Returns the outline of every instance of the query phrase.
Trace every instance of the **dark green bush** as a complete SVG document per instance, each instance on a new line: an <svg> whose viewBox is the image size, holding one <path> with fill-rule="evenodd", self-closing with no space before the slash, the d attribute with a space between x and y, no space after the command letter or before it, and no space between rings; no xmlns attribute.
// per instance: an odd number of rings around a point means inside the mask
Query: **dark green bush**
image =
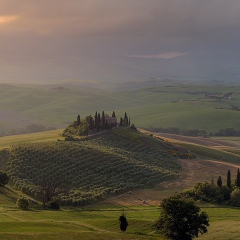
<svg viewBox="0 0 240 240"><path fill-rule="evenodd" d="M29 202L27 198L23 197L20 196L17 200L16 204L17 204L18 209L25 210L27 210L29 207Z"/></svg>
<svg viewBox="0 0 240 240"><path fill-rule="evenodd" d="M59 210L60 208L60 204L54 201L48 203L48 208L56 210Z"/></svg>

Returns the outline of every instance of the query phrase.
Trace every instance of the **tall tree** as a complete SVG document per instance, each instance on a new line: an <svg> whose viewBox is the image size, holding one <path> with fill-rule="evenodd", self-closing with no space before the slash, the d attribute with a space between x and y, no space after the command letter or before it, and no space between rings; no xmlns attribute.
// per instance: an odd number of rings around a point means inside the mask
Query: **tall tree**
<svg viewBox="0 0 240 240"><path fill-rule="evenodd" d="M239 187L240 187L240 175L239 168L238 168L236 180L236 186Z"/></svg>
<svg viewBox="0 0 240 240"><path fill-rule="evenodd" d="M97 131L99 131L99 129L101 126L100 127L101 117L99 112L98 115L98 127Z"/></svg>
<svg viewBox="0 0 240 240"><path fill-rule="evenodd" d="M222 181L221 176L219 176L217 182L217 184L221 189L222 185Z"/></svg>
<svg viewBox="0 0 240 240"><path fill-rule="evenodd" d="M126 112L125 111L124 120L124 125L128 125L128 117Z"/></svg>
<svg viewBox="0 0 240 240"><path fill-rule="evenodd" d="M99 120L97 111L96 110L95 116L94 120L95 118L95 128L98 133L99 131L99 124L100 120Z"/></svg>
<svg viewBox="0 0 240 240"><path fill-rule="evenodd" d="M127 121L129 121L128 123L129 127L131 123L130 118L129 116L129 120Z"/></svg>
<svg viewBox="0 0 240 240"><path fill-rule="evenodd" d="M116 118L115 111L113 111L112 116L114 118Z"/></svg>
<svg viewBox="0 0 240 240"><path fill-rule="evenodd" d="M230 190L232 188L231 181L231 175L230 170L228 170L227 175L227 186Z"/></svg>
<svg viewBox="0 0 240 240"><path fill-rule="evenodd" d="M80 115L78 113L77 120L77 126L80 126L80 122L81 124L80 119Z"/></svg>
<svg viewBox="0 0 240 240"><path fill-rule="evenodd" d="M123 120L121 116L120 121L120 126L124 125L123 124Z"/></svg>
<svg viewBox="0 0 240 240"><path fill-rule="evenodd" d="M102 115L102 128L104 131L105 127L105 114L103 110Z"/></svg>

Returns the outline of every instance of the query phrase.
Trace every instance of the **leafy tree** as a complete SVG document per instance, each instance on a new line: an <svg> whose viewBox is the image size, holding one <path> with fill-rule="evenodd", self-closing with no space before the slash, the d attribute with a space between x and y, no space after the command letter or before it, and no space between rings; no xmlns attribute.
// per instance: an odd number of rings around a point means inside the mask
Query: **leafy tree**
<svg viewBox="0 0 240 240"><path fill-rule="evenodd" d="M229 203L229 204L233 206L238 206L239 208L240 204L240 189L238 188L237 188L231 193L231 197Z"/></svg>
<svg viewBox="0 0 240 240"><path fill-rule="evenodd" d="M126 217L123 213L119 218L120 224L120 228L122 232L125 232L127 228L128 224Z"/></svg>
<svg viewBox="0 0 240 240"><path fill-rule="evenodd" d="M18 209L25 210L27 210L29 207L29 202L27 198L23 197L20 196L17 200L16 204L17 204Z"/></svg>
<svg viewBox="0 0 240 240"><path fill-rule="evenodd" d="M221 191L222 197L223 195L223 200L229 200L231 198L231 194L232 190L226 186L222 186Z"/></svg>
<svg viewBox="0 0 240 240"><path fill-rule="evenodd" d="M9 176L4 172L0 171L0 187L4 187L8 182L9 180Z"/></svg>
<svg viewBox="0 0 240 240"><path fill-rule="evenodd" d="M228 170L227 175L227 186L230 190L232 188L231 181L231 175L230 170Z"/></svg>
<svg viewBox="0 0 240 240"><path fill-rule="evenodd" d="M59 175L57 176L50 175L46 175L39 181L35 190L34 191L41 199L42 202L45 209L47 203L51 201L54 198L60 193L61 193L68 190L66 189L68 185L67 179Z"/></svg>
<svg viewBox="0 0 240 240"><path fill-rule="evenodd" d="M217 181L217 184L221 189L222 185L222 180L220 175Z"/></svg>
<svg viewBox="0 0 240 240"><path fill-rule="evenodd" d="M236 180L236 186L239 187L240 187L240 175L239 168L238 168Z"/></svg>
<svg viewBox="0 0 240 240"><path fill-rule="evenodd" d="M191 240L196 237L200 234L198 233L203 234L207 232L207 228L209 225L209 219L207 213L203 212L200 212L200 209L192 200L183 198L179 196L173 196L163 200L160 206L161 208L161 212L160 217L157 221L155 225L155 229L167 237L171 239L182 240Z"/></svg>

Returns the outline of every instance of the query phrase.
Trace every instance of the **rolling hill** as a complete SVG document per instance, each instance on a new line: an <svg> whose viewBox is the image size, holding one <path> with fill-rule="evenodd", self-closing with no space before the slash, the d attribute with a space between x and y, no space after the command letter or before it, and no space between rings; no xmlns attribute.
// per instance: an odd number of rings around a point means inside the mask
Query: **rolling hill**
<svg viewBox="0 0 240 240"><path fill-rule="evenodd" d="M123 127L114 129L98 135L88 140L72 142L60 141L62 140L18 144L9 148L9 157L5 164L8 173L15 187L27 194L39 196L36 189L44 183L50 184L58 182L58 188L62 188L56 197L64 204L83 205L98 201L107 197L134 189L152 186L164 180L176 178L179 176L180 165L177 157L188 157L192 156L185 149L178 147L166 142L141 133L128 127Z"/></svg>
<svg viewBox="0 0 240 240"><path fill-rule="evenodd" d="M157 84L149 84L140 88L136 87L130 90L121 85L112 90L98 84L88 86L71 83L48 85L12 85L0 84L0 135L17 134L17 130L22 129L31 124L41 124L47 127L63 128L79 114L83 117L95 113L97 110L101 112L110 113L114 110L117 116L122 116L126 110L131 117L132 122L139 127L149 128L154 127L177 127L181 129L204 129L208 131L217 132L219 129L231 127L239 130L239 125L238 120L240 116L240 91L238 86L226 85L204 85L206 86L185 84L169 81L164 81ZM226 93L233 93L229 98L221 98ZM211 97L205 97L205 94ZM220 98L211 98L216 96Z"/></svg>

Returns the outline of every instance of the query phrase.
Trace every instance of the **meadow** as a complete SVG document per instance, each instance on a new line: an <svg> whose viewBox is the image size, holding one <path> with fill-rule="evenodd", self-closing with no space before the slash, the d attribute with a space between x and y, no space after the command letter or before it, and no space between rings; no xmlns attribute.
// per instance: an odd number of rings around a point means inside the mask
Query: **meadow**
<svg viewBox="0 0 240 240"><path fill-rule="evenodd" d="M203 169L201 165L197 164L196 160L187 159L188 163L193 163L192 167L178 171L184 171L180 179L168 181L162 183L164 187L158 186L135 190L129 196L128 193L115 195L105 200L83 207L64 206L58 211L43 209L42 204L31 204L29 211L18 210L15 203L18 196L24 194L13 186L8 186L0 189L0 238L8 240L18 239L20 240L57 239L64 238L72 240L79 239L93 240L97 238L101 240L138 239L165 239L158 234L154 232L152 226L159 216L159 204L156 200L153 204L147 204L141 203L135 205L133 199L139 196L153 197L160 200L160 195L169 196L180 190L179 185L185 186L182 181L186 178L190 187L202 174ZM60 130L36 134L23 135L25 138L21 145L21 136L8 136L9 144L0 141L0 148L11 148L11 137L15 142L13 146L45 146L53 144L66 144L68 150L71 145L80 144L81 149L89 148L92 152L102 150L109 152L118 150L118 154L123 155L131 149L134 158L134 148L138 153L141 148L143 154L148 154L147 148L161 148L163 152L168 151L172 152L174 148L169 141L161 141L150 136L139 134L135 132L126 132L126 129L117 129L118 131L99 136L87 142L79 143L70 143L56 140L60 138L59 134ZM199 237L199 239L214 240L219 240L240 239L239 212L239 208L218 206L201 203L201 209L209 214L210 221L210 225L208 233ZM178 144L194 153L203 160L198 160L199 162L208 163L205 159L221 160L223 162L229 162L239 164L239 155L230 153L220 150L187 143L178 143ZM122 233L119 228L119 223L118 219L124 210L125 215L126 214L129 225L126 233ZM211 174L212 171L217 177L220 164L216 163L215 165L209 165L204 168L204 174ZM125 203L123 205L121 198L123 194ZM224 173L225 166L219 171ZM188 177L190 176L195 177L194 181ZM190 171L196 166L194 172ZM31 156L28 150L27 155ZM129 144L134 140L134 144ZM78 155L76 151L74 157ZM115 202L110 200L115 198ZM146 147L144 150L143 143ZM169 165L170 169L173 167Z"/></svg>
<svg viewBox="0 0 240 240"><path fill-rule="evenodd" d="M38 206L31 206L30 210L26 211L18 210L14 203L14 195L6 204L5 195L4 198L0 189L0 238L6 240L33 240L48 239L57 240L64 238L72 240L79 239L93 240L97 238L101 240L112 240L127 239L131 240L144 239L155 240L166 239L157 234L153 229L153 225L159 216L159 210L158 206L137 206L103 205L92 206L81 208L64 208L58 211L48 210L44 210ZM199 239L212 240L221 240L240 239L239 208L202 205L201 207L202 211L206 211L209 216L210 221L210 225L208 233L199 237ZM119 228L119 223L118 219L124 210L129 224L127 232L122 233Z"/></svg>
<svg viewBox="0 0 240 240"><path fill-rule="evenodd" d="M139 127L151 128L152 127L177 127L181 129L204 129L208 131L217 132L220 128L232 127L239 130L239 125L238 120L240 116L240 111L236 110L240 107L240 90L238 86L200 85L175 83L151 88L151 86L141 89L136 88L131 90L116 88L115 89L97 88L70 84L48 85L1 85L0 92L0 133L11 134L15 128L22 128L32 123L61 128L65 127L76 118L78 113L83 117L94 113L104 111L110 115L114 109L117 117L123 116L124 112L128 112L132 122ZM215 99L205 98L205 93L209 94L222 96L226 93L234 93L227 99Z"/></svg>

